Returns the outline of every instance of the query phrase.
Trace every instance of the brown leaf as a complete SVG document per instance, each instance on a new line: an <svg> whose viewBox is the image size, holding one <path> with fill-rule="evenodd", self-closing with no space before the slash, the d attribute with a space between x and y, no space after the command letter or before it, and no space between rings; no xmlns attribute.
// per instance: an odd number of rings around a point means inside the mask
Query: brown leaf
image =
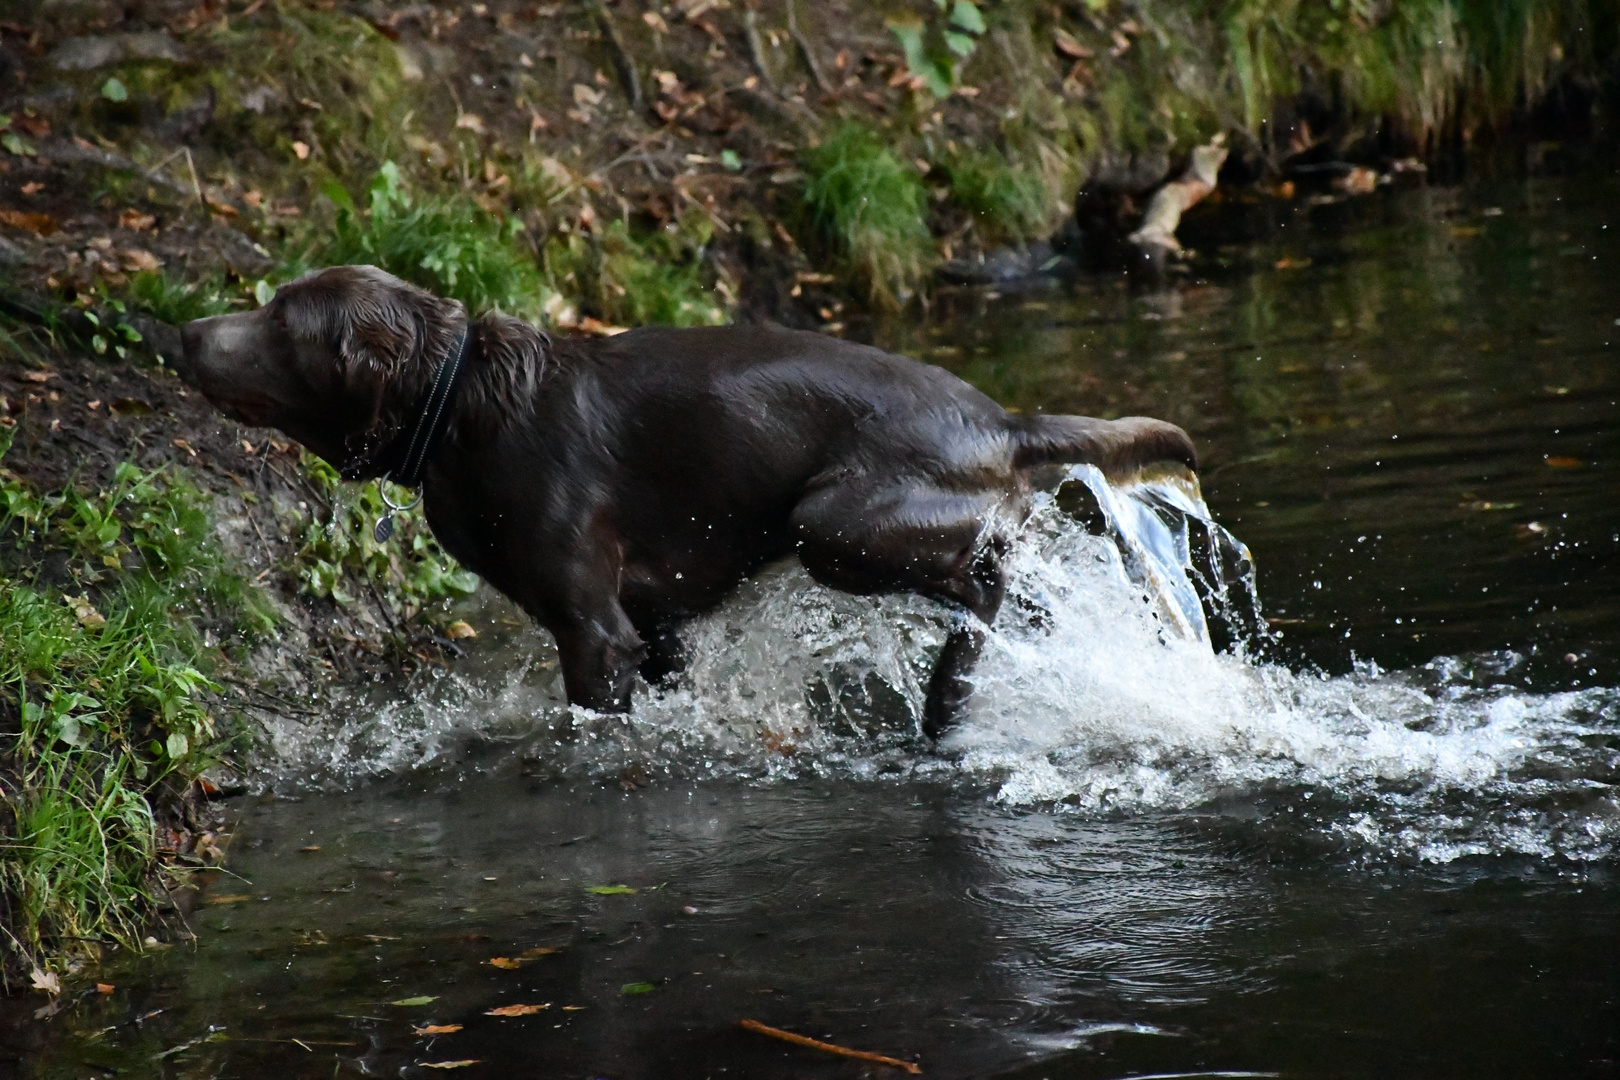
<svg viewBox="0 0 1620 1080"><path fill-rule="evenodd" d="M207 905L219 905L239 903L251 900L250 894L230 894L211 897L203 902Z"/></svg>
<svg viewBox="0 0 1620 1080"><path fill-rule="evenodd" d="M473 639L479 637L477 632L466 620L456 620L445 627L445 635L452 640Z"/></svg>
<svg viewBox="0 0 1620 1080"><path fill-rule="evenodd" d="M127 208L120 214L119 223L122 227L135 231L147 231L156 227L156 219L154 215L142 212L134 208Z"/></svg>
<svg viewBox="0 0 1620 1080"><path fill-rule="evenodd" d="M541 1005L521 1004L516 1004L500 1007L486 1011L485 1015L503 1017L511 1017L531 1015L550 1008L550 1003L540 1004Z"/></svg>
<svg viewBox="0 0 1620 1080"><path fill-rule="evenodd" d="M183 438L177 438L171 441L175 447L184 451L192 457L197 457L197 452L187 440Z"/></svg>
<svg viewBox="0 0 1620 1080"><path fill-rule="evenodd" d="M306 160L310 154L310 148L308 144L301 141L295 141L290 145L297 159L301 161Z"/></svg>
<svg viewBox="0 0 1620 1080"><path fill-rule="evenodd" d="M121 258L123 269L130 272L155 271L161 268L163 264L161 260L146 250L137 248L126 249L121 254Z"/></svg>
<svg viewBox="0 0 1620 1080"><path fill-rule="evenodd" d="M29 197L39 193L45 189L46 185L42 182L34 181L22 185L20 189L23 195Z"/></svg>
<svg viewBox="0 0 1620 1080"><path fill-rule="evenodd" d="M422 1027L412 1027L413 1034L420 1036L445 1035L454 1033L463 1030L463 1025L457 1024L445 1024L443 1025L426 1025Z"/></svg>
<svg viewBox="0 0 1620 1080"><path fill-rule="evenodd" d="M517 959L502 956L493 958L487 961L490 965L503 970L516 970L522 966L522 961Z"/></svg>
<svg viewBox="0 0 1620 1080"><path fill-rule="evenodd" d="M1553 455L1544 457L1544 463L1549 467L1564 469L1577 469L1584 466L1584 462L1580 459L1568 456Z"/></svg>
<svg viewBox="0 0 1620 1080"><path fill-rule="evenodd" d="M17 377L24 381L37 384L43 384L51 378L56 377L57 372L49 371L30 370L19 373Z"/></svg>
<svg viewBox="0 0 1620 1080"><path fill-rule="evenodd" d="M477 134L484 134L485 128L481 116L470 112L461 114L457 119L455 125L457 129L469 130Z"/></svg>
<svg viewBox="0 0 1620 1080"><path fill-rule="evenodd" d="M95 984L97 992L102 995L110 995L115 991L116 987L112 984L102 983L99 982Z"/></svg>
<svg viewBox="0 0 1620 1080"><path fill-rule="evenodd" d="M524 951L521 955L523 958L530 959L557 953L559 950L553 947L536 947Z"/></svg>
<svg viewBox="0 0 1620 1080"><path fill-rule="evenodd" d="M26 212L0 207L0 222L15 228L33 233L42 237L49 236L58 231L59 225L56 219L47 214Z"/></svg>
<svg viewBox="0 0 1620 1080"><path fill-rule="evenodd" d="M1054 44L1059 52L1073 59L1091 59L1094 55L1094 51L1083 45L1070 34L1061 28L1056 28L1053 33Z"/></svg>

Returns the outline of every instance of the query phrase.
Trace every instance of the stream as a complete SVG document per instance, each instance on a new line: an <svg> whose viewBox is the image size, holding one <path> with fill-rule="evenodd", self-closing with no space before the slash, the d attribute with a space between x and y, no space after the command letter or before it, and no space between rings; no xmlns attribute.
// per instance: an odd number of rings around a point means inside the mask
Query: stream
<svg viewBox="0 0 1620 1080"><path fill-rule="evenodd" d="M36 1019L37 997L0 1013L0 1059L28 1078L406 1076L639 1078L904 1076L898 1068L797 1047L739 1027L742 1019L918 1063L929 1078L1620 1076L1620 221L1620 172L1399 189L1341 203L1257 204L1185 223L1202 274L1150 293L1091 278L1057 288L945 293L925 319L879 325L876 343L949 367L1011 408L1161 416L1189 428L1205 457L1201 492L1221 530L1191 526L1192 584L1147 588L1138 562L1098 521L1097 493L1178 526L1180 510L1073 479L1037 503L965 722L935 748L915 734L923 684L948 613L920 598L853 598L818 588L793 564L773 568L687 634L694 660L683 681L621 719L568 711L550 642L497 597L475 597L462 613L480 632L465 658L436 678L348 692L325 719L278 721L254 764L259 793L239 799L229 860L188 919L197 939L110 963L93 990Z"/></svg>

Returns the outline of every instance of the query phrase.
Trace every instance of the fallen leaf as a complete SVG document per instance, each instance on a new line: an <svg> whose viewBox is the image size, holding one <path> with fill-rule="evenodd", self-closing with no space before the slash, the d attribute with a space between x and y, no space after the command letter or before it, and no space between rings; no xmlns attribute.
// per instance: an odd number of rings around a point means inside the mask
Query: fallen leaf
<svg viewBox="0 0 1620 1080"><path fill-rule="evenodd" d="M626 983L621 988L621 995L637 995L649 993L654 991L658 988L654 984L643 982Z"/></svg>
<svg viewBox="0 0 1620 1080"><path fill-rule="evenodd" d="M563 1011L585 1011L587 1007L581 1006L562 1006Z"/></svg>
<svg viewBox="0 0 1620 1080"><path fill-rule="evenodd" d="M523 961L503 956L490 958L490 960L486 962L490 965L503 970L516 970L522 966Z"/></svg>
<svg viewBox="0 0 1620 1080"><path fill-rule="evenodd" d="M26 212L0 207L0 222L15 228L31 232L42 237L49 236L58 231L59 225L56 219L47 214Z"/></svg>
<svg viewBox="0 0 1620 1080"><path fill-rule="evenodd" d="M1545 464L1550 467L1562 469L1576 469L1584 466L1584 462L1580 459L1568 456L1553 455L1544 457Z"/></svg>
<svg viewBox="0 0 1620 1080"><path fill-rule="evenodd" d="M60 994L61 990L59 978L56 973L36 968L31 972L31 988L53 995Z"/></svg>
<svg viewBox="0 0 1620 1080"><path fill-rule="evenodd" d="M613 336L626 332L627 328L601 322L593 317L586 316L580 319L577 325L578 329L584 332L601 336Z"/></svg>
<svg viewBox="0 0 1620 1080"><path fill-rule="evenodd" d="M132 208L128 208L120 214L119 222L122 227L135 231L146 231L155 228L156 220L154 215L142 212Z"/></svg>
<svg viewBox="0 0 1620 1080"><path fill-rule="evenodd" d="M172 441L172 445L184 451L192 457L197 457L197 452L185 438L177 438Z"/></svg>
<svg viewBox="0 0 1620 1080"><path fill-rule="evenodd" d="M64 600L73 611L75 618L84 628L94 630L104 627L107 621L105 617L99 613L86 597L64 597Z"/></svg>
<svg viewBox="0 0 1620 1080"><path fill-rule="evenodd" d="M457 1024L446 1024L444 1025L426 1025L422 1027L412 1027L413 1034L420 1036L445 1035L454 1033L463 1030L463 1025Z"/></svg>
<svg viewBox="0 0 1620 1080"><path fill-rule="evenodd" d="M550 1002L538 1005L524 1004L516 1004L499 1007L486 1011L485 1015L501 1017L511 1017L532 1015L550 1008Z"/></svg>
<svg viewBox="0 0 1620 1080"><path fill-rule="evenodd" d="M462 1060L438 1062L418 1062L419 1067L437 1069L454 1069L466 1067L480 1063L480 1059L466 1059Z"/></svg>
<svg viewBox="0 0 1620 1080"><path fill-rule="evenodd" d="M456 620L445 627L446 636L452 640L473 639L479 637L477 632L466 620Z"/></svg>
<svg viewBox="0 0 1620 1080"><path fill-rule="evenodd" d="M203 902L207 905L218 905L239 903L249 901L252 897L248 894L231 894L212 897Z"/></svg>
<svg viewBox="0 0 1620 1080"><path fill-rule="evenodd" d="M30 370L19 373L17 377L26 382L41 384L56 376L56 372L50 371Z"/></svg>
<svg viewBox="0 0 1620 1080"><path fill-rule="evenodd" d="M310 151L309 145L301 141L295 141L290 145L297 159L301 161L305 160L309 157Z"/></svg>
<svg viewBox="0 0 1620 1080"><path fill-rule="evenodd" d="M1061 28L1056 28L1054 32L1054 44L1059 52L1073 59L1088 59L1094 56L1094 51L1083 45L1070 34Z"/></svg>
<svg viewBox="0 0 1620 1080"><path fill-rule="evenodd" d="M407 1007L419 1006L428 1004L438 999L437 996L419 996L387 1002L391 1005Z"/></svg>
<svg viewBox="0 0 1620 1080"><path fill-rule="evenodd" d="M130 272L152 272L162 268L163 262L147 250L136 248L126 249L121 254L121 258L123 269Z"/></svg>
<svg viewBox="0 0 1620 1080"><path fill-rule="evenodd" d="M97 982L95 986L98 993L104 995L110 995L115 991L116 987L112 984L103 983Z"/></svg>
<svg viewBox="0 0 1620 1080"><path fill-rule="evenodd" d="M42 182L36 181L23 184L20 189L23 195L30 197L44 190L46 185Z"/></svg>
<svg viewBox="0 0 1620 1080"><path fill-rule="evenodd" d="M454 126L458 129L468 130L478 134L483 134L485 130L484 124L479 114L467 112L459 115Z"/></svg>
<svg viewBox="0 0 1620 1080"><path fill-rule="evenodd" d="M558 949L551 947L536 947L524 951L520 956L530 959L557 953Z"/></svg>
<svg viewBox="0 0 1620 1080"><path fill-rule="evenodd" d="M322 850L320 845L308 845L298 849L302 853L314 853Z"/></svg>
<svg viewBox="0 0 1620 1080"><path fill-rule="evenodd" d="M588 887L587 892L597 895L618 895L633 894L637 892L635 888L620 884L618 885L605 885Z"/></svg>

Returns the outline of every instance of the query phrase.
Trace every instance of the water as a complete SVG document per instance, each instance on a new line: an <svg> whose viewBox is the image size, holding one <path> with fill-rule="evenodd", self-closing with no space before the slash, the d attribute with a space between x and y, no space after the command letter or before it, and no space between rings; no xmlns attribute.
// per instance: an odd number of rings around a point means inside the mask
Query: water
<svg viewBox="0 0 1620 1080"><path fill-rule="evenodd" d="M25 1076L435 1075L421 1064L478 1059L463 1075L643 1077L901 1075L764 1039L735 1026L744 1018L923 1063L926 1076L1108 1077L1144 1074L1620 1076L1620 688L1620 507L1615 498L1620 301L1608 267L1620 259L1620 182L1595 174L1409 192L1272 216L1260 239L1227 244L1212 220L1187 222L1208 274L1151 296L1086 283L1072 291L946 297L930 321L879 328L882 342L951 367L1015 408L1165 416L1190 428L1203 451L1202 493L1223 529L1200 521L1198 493L1171 480L1116 493L1082 470L1036 508L966 721L935 749L914 734L928 660L950 616L925 600L851 598L816 588L795 566L776 567L690 633L696 659L686 684L613 719L565 709L550 643L495 601L468 612L482 633L474 653L444 677L356 695L312 727L285 720L257 767L265 794L244 800L229 865L189 918L197 941L112 965L113 995L81 998L47 1020L13 1004L4 1042ZM525 1017L485 1015L515 1002L550 1006ZM464 1025L451 1035L413 1035L428 1023Z"/></svg>

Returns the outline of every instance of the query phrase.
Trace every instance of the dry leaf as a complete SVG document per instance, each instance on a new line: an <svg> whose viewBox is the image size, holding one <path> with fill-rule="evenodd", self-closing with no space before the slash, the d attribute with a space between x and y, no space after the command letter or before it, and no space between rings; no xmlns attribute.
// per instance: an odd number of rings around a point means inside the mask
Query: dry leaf
<svg viewBox="0 0 1620 1080"><path fill-rule="evenodd" d="M60 994L61 990L60 982L56 973L36 968L31 973L31 988L53 995Z"/></svg>
<svg viewBox="0 0 1620 1080"><path fill-rule="evenodd" d="M478 114L468 112L459 115L454 126L458 129L468 130L482 135L485 131L484 123Z"/></svg>
<svg viewBox="0 0 1620 1080"><path fill-rule="evenodd" d="M524 951L520 956L530 959L557 953L558 949L551 947L536 947Z"/></svg>
<svg viewBox="0 0 1620 1080"><path fill-rule="evenodd" d="M490 959L487 963L497 968L505 970L516 970L522 966L522 961L520 960L507 957L496 957Z"/></svg>
<svg viewBox="0 0 1620 1080"><path fill-rule="evenodd" d="M550 1008L550 1003L540 1004L541 1005L521 1004L516 1004L500 1007L486 1011L485 1015L503 1017L511 1017L531 1015Z"/></svg>
<svg viewBox="0 0 1620 1080"><path fill-rule="evenodd" d="M457 1024L446 1024L442 1025L426 1025L422 1027L412 1027L413 1034L420 1036L447 1035L463 1030L463 1025Z"/></svg>
<svg viewBox="0 0 1620 1080"><path fill-rule="evenodd" d="M231 904L245 902L251 899L250 894L228 894L209 898L203 902L208 905L214 905Z"/></svg>
<svg viewBox="0 0 1620 1080"><path fill-rule="evenodd" d="M98 612L86 597L65 597L64 600L72 609L76 619L84 628L93 630L103 628L108 620Z"/></svg>
<svg viewBox="0 0 1620 1080"><path fill-rule="evenodd" d="M313 853L321 851L320 845L308 845L298 849L302 853Z"/></svg>
<svg viewBox="0 0 1620 1080"><path fill-rule="evenodd" d="M130 272L149 272L158 270L163 264L161 260L146 250L133 247L122 252L121 257L123 269Z"/></svg>
<svg viewBox="0 0 1620 1080"><path fill-rule="evenodd" d="M456 620L445 627L445 635L452 640L473 639L479 637L477 632L466 620Z"/></svg>
<svg viewBox="0 0 1620 1080"><path fill-rule="evenodd" d="M112 984L102 983L99 982L95 984L97 992L102 995L110 995L115 991L116 987Z"/></svg>
<svg viewBox="0 0 1620 1080"><path fill-rule="evenodd" d="M479 1063L481 1059L466 1059L462 1060L438 1062L418 1062L419 1067L437 1069L454 1069L467 1067Z"/></svg>
<svg viewBox="0 0 1620 1080"><path fill-rule="evenodd" d="M132 208L128 208L120 214L119 223L122 227L135 231L146 231L155 228L156 220L154 215L142 212Z"/></svg>
<svg viewBox="0 0 1620 1080"><path fill-rule="evenodd" d="M15 228L31 232L42 237L49 236L58 230L59 224L56 219L47 214L26 212L0 207L0 222Z"/></svg>
<svg viewBox="0 0 1620 1080"><path fill-rule="evenodd" d="M310 151L310 147L305 143L301 141L295 141L290 145L293 151L298 160L305 160L309 157Z"/></svg>
<svg viewBox="0 0 1620 1080"><path fill-rule="evenodd" d="M1054 44L1059 52L1073 59L1091 59L1094 55L1094 51L1083 45L1070 34L1061 28L1056 28L1054 32Z"/></svg>
<svg viewBox="0 0 1620 1080"><path fill-rule="evenodd" d="M55 377L57 373L50 371L43 371L32 370L21 372L17 377L24 381L37 384L43 384L51 378Z"/></svg>
<svg viewBox="0 0 1620 1080"><path fill-rule="evenodd" d="M583 332L606 337L613 336L626 332L628 328L609 324L598 320L593 317L587 316L579 320L577 328Z"/></svg>
<svg viewBox="0 0 1620 1080"><path fill-rule="evenodd" d="M44 190L46 186L43 182L33 181L22 185L20 189L23 195L30 197Z"/></svg>
<svg viewBox="0 0 1620 1080"><path fill-rule="evenodd" d="M1550 467L1562 469L1575 469L1583 467L1584 463L1581 459L1568 456L1553 455L1544 457L1545 464Z"/></svg>
<svg viewBox="0 0 1620 1080"><path fill-rule="evenodd" d="M171 441L175 447L184 451L192 457L197 457L197 452L185 438L177 438Z"/></svg>

